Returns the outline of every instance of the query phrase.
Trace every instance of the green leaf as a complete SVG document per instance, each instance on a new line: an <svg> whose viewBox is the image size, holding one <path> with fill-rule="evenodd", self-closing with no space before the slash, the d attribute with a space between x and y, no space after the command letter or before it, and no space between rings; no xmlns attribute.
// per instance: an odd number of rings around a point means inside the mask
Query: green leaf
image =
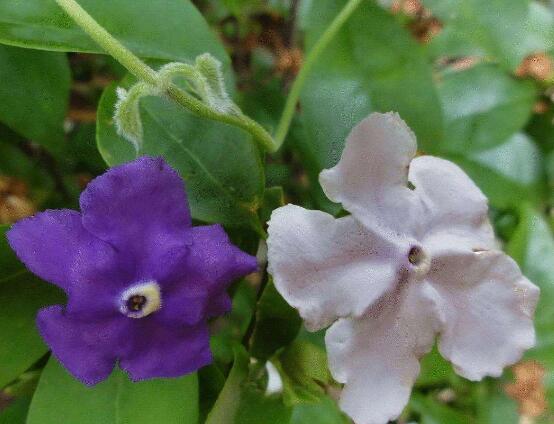
<svg viewBox="0 0 554 424"><path fill-rule="evenodd" d="M554 271L554 237L545 219L529 205L522 205L520 212L520 222L512 238L507 246L507 251L520 265L524 274L533 282L540 287L541 292L535 316L535 323L538 336L538 343L534 355L548 360L549 366L554 369ZM541 355L541 351L545 351L545 355Z"/></svg>
<svg viewBox="0 0 554 424"><path fill-rule="evenodd" d="M434 346L433 350L424 356L420 362L421 370L416 382L416 387L434 386L443 384L447 384L453 379L457 378L455 375L451 364L444 359L440 354L436 346Z"/></svg>
<svg viewBox="0 0 554 424"><path fill-rule="evenodd" d="M324 387L330 384L332 380L330 373L327 366L327 357L324 349L312 343L299 340L290 345L275 358L271 361L278 367L283 383L283 396L285 404L292 406L303 403L317 403L321 402L324 395Z"/></svg>
<svg viewBox="0 0 554 424"><path fill-rule="evenodd" d="M421 415L421 424L466 424L472 420L467 415L457 410L439 402L430 396L424 396L418 393L413 393L410 400L410 407L419 414Z"/></svg>
<svg viewBox="0 0 554 424"><path fill-rule="evenodd" d="M255 381L249 381L249 356L242 345L235 344L234 349L235 360L224 387L219 396L212 410L207 417L206 424L289 424L291 410L284 405L278 396L268 396L257 386Z"/></svg>
<svg viewBox="0 0 554 424"><path fill-rule="evenodd" d="M0 120L14 131L29 139L41 144L53 153L59 153L63 150L64 140L63 124L66 114L68 103L70 83L70 72L66 56L58 53L35 51L0 45L0 114Z"/></svg>
<svg viewBox="0 0 554 424"><path fill-rule="evenodd" d="M68 423L91 424L150 424L156 422L167 424L196 424L198 420L198 388L197 375L193 374L183 377L171 379L157 379L134 383L120 370L116 370L109 379L93 387L88 387L73 378L55 359L51 358L45 367L31 404L27 424L51 424Z"/></svg>
<svg viewBox="0 0 554 424"><path fill-rule="evenodd" d="M220 394L206 420L206 424L232 424L236 422L235 417L238 411L241 395L242 387L248 376L248 372L249 356L244 347L240 345L236 345L234 349L234 361L232 369Z"/></svg>
<svg viewBox="0 0 554 424"><path fill-rule="evenodd" d="M364 1L321 55L306 81L301 97L302 118L306 132L306 141L303 146L304 154L313 158L320 170L334 165L340 157L346 136L355 125L372 111L397 111L416 133L423 149L432 149L434 143L441 139L443 131L440 103L433 83L431 69L427 63L422 49L392 16L370 1ZM346 1L340 0L302 1L301 22L306 34L306 44L310 49Z"/></svg>
<svg viewBox="0 0 554 424"><path fill-rule="evenodd" d="M256 324L251 341L251 353L254 357L265 360L271 356L280 348L287 345L293 341L297 335L301 325L302 321L296 310L287 303L277 291L272 281L269 281L264 290L257 305L256 320Z"/></svg>
<svg viewBox="0 0 554 424"><path fill-rule="evenodd" d="M230 62L225 50L196 8L187 0L164 0L163 4L149 0L112 0L108 2L93 0L79 0L80 5L122 43L140 57L170 61L186 61L208 51L228 66ZM53 0L15 0L0 2L0 42L30 48L61 51L102 52L98 45L71 20Z"/></svg>
<svg viewBox="0 0 554 424"><path fill-rule="evenodd" d="M264 193L264 198L263 205L260 211L260 217L261 221L265 223L269 221L273 210L285 204L284 192L282 186L274 186L266 189Z"/></svg>
<svg viewBox="0 0 554 424"><path fill-rule="evenodd" d="M247 386L244 390L235 423L239 424L289 424L292 411L292 409L285 406L280 398L276 396L267 396L259 390Z"/></svg>
<svg viewBox="0 0 554 424"><path fill-rule="evenodd" d="M229 363L233 361L234 353L234 346L241 341L247 331L253 315L255 311L256 299L256 293L252 286L243 279L237 286L232 301L232 309L230 313L217 319L214 324L217 329L216 333L211 338L211 348L215 358L225 363Z"/></svg>
<svg viewBox="0 0 554 424"><path fill-rule="evenodd" d="M180 174L185 181L192 215L196 219L210 223L221 223L228 226L241 227L249 226L255 230L262 231L257 212L263 200L264 188L264 175L260 154L249 135L241 130L227 125L194 117L187 111L167 99L155 98L145 98L141 103L141 113L144 129L143 149L138 153L164 157ZM105 90L99 105L97 123L97 141L99 150L107 163L111 166L132 160L136 157L135 150L129 142L117 135L112 116L116 99L115 83Z"/></svg>
<svg viewBox="0 0 554 424"><path fill-rule="evenodd" d="M309 404L299 404L294 407L291 419L290 424L348 424L351 422L340 410L335 402L324 395L317 403Z"/></svg>
<svg viewBox="0 0 554 424"><path fill-rule="evenodd" d="M26 398L18 398L6 408L0 411L0 424L25 424L30 401L30 399Z"/></svg>
<svg viewBox="0 0 554 424"><path fill-rule="evenodd" d="M48 349L41 339L35 327L35 318L38 308L63 301L63 297L57 288L36 278L26 271L8 246L5 233L9 227L0 225L0 269L2 273L0 277L0 336L0 388L11 382L47 353Z"/></svg>
<svg viewBox="0 0 554 424"><path fill-rule="evenodd" d="M0 334L0 387L4 386L22 373L47 353L48 349L39 336L35 326L35 317L39 308L52 304L60 303L64 298L55 287L37 279L27 272L23 271L12 276L0 278Z"/></svg>
<svg viewBox="0 0 554 424"><path fill-rule="evenodd" d="M423 4L446 24L442 32L431 41L430 49L435 56L445 56L456 57L470 55L476 55L500 62L509 69L515 69L525 56L531 53L551 50L554 46L554 20L551 12L544 6L535 1L523 0L511 0L509 5L503 0L490 0L486 1L478 0L423 0Z"/></svg>
<svg viewBox="0 0 554 424"><path fill-rule="evenodd" d="M501 386L497 385L494 390L486 394L485 398L480 398L478 408L477 424L495 424L499 423L506 424L517 424L519 421L519 416L516 403L505 395Z"/></svg>
<svg viewBox="0 0 554 424"><path fill-rule="evenodd" d="M487 196L491 204L499 208L517 207L524 201L537 202L542 196L545 189L545 182L543 177L541 153L533 141L526 135L522 133L514 135L503 143L485 151L477 152L469 152L465 155L461 154L448 154L444 156L457 163L465 170Z"/></svg>
<svg viewBox="0 0 554 424"><path fill-rule="evenodd" d="M488 64L482 64L463 71L449 71L443 75L439 85L439 93L443 107L447 135L440 147L440 152L449 152L464 153L488 149L503 142L515 133L522 129L531 115L536 93L534 85L529 81L517 80L509 76L497 66Z"/></svg>

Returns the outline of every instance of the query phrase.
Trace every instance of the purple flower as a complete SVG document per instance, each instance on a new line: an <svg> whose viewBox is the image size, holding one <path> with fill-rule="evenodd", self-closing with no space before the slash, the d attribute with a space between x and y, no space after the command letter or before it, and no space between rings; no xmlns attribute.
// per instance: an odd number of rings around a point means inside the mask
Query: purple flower
<svg viewBox="0 0 554 424"><path fill-rule="evenodd" d="M182 180L177 173L160 158L142 157L135 161L113 168L90 183L80 198L81 213L71 210L50 210L16 223L8 234L9 243L19 257L33 273L63 289L69 298L66 306L56 305L39 310L37 321L39 331L53 353L69 372L88 386L108 378L116 362L136 381L156 377L177 377L194 371L212 361L206 319L228 312L232 304L226 290L231 281L257 270L256 259L234 247L220 225L193 227Z"/></svg>

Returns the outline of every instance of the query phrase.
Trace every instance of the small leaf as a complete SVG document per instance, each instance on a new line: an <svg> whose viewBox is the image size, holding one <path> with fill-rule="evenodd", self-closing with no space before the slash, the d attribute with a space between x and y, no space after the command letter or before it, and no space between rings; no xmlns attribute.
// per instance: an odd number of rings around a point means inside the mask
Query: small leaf
<svg viewBox="0 0 554 424"><path fill-rule="evenodd" d="M247 353L242 345L236 345L234 349L234 360L232 369L220 394L206 420L206 424L232 424L236 422L235 417L238 411L239 406L244 383L248 377L248 364L249 358Z"/></svg>
<svg viewBox="0 0 554 424"><path fill-rule="evenodd" d="M327 357L325 351L321 348L312 343L305 341L295 341L274 359L280 369L283 381L284 391L283 397L286 405L292 406L302 403L316 403L320 402L324 394L324 387L331 384L332 379L327 364Z"/></svg>
<svg viewBox="0 0 554 424"><path fill-rule="evenodd" d="M301 319L296 310L287 303L277 291L271 279L266 286L261 296L257 306L256 319L256 324L251 341L251 355L264 361L274 354L278 349L287 345L295 339L301 326Z"/></svg>
<svg viewBox="0 0 554 424"><path fill-rule="evenodd" d="M239 112L238 108L231 100L226 90L222 70L222 66L220 62L208 53L206 53L197 57L195 62L197 70L204 79L206 86L204 93L204 101L214 109L222 113L235 113Z"/></svg>
<svg viewBox="0 0 554 424"><path fill-rule="evenodd" d="M120 87L117 88L116 92L118 100L115 105L114 119L118 135L123 137L132 143L138 153L142 147L143 139L143 130L139 107L139 103L142 97L160 95L159 90L149 84L143 82L139 82L131 87L128 91Z"/></svg>
<svg viewBox="0 0 554 424"><path fill-rule="evenodd" d="M470 417L463 413L455 409L441 403L429 396L424 396L418 393L413 393L410 400L410 404L411 409L417 412L421 417L420 424L466 424L471 421Z"/></svg>

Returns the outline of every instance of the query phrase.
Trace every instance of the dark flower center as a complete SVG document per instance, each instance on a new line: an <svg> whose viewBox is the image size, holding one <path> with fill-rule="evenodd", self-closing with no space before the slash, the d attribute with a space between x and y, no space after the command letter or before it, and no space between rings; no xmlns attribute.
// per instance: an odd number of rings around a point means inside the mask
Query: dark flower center
<svg viewBox="0 0 554 424"><path fill-rule="evenodd" d="M133 295L127 300L126 305L129 311L141 311L146 303L147 303L147 299L145 296L141 295Z"/></svg>
<svg viewBox="0 0 554 424"><path fill-rule="evenodd" d="M418 246L412 246L408 254L408 259L411 264L416 266L419 265L424 258L424 253L422 249Z"/></svg>
<svg viewBox="0 0 554 424"><path fill-rule="evenodd" d="M119 309L121 313L131 318L143 318L155 312L160 309L162 305L161 298L161 293L159 285L154 281L150 281L142 283L136 284L123 291L120 296L120 300Z"/></svg>

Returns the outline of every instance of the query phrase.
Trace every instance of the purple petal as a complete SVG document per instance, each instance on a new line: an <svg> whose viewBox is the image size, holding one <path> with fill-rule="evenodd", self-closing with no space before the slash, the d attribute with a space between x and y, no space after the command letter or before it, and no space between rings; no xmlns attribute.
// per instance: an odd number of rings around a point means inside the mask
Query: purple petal
<svg viewBox="0 0 554 424"><path fill-rule="evenodd" d="M164 288L162 292L162 307L154 316L162 325L173 326L180 326L185 325L189 326L197 324L206 318L206 310L210 301L208 292L203 288L193 284L179 284L168 288Z"/></svg>
<svg viewBox="0 0 554 424"><path fill-rule="evenodd" d="M190 255L186 264L191 278L203 283L210 293L219 293L223 290L234 280L249 274L257 270L257 263L256 258L242 251L232 244L222 227L217 225L195 227L192 229L193 243L190 249Z"/></svg>
<svg viewBox="0 0 554 424"><path fill-rule="evenodd" d="M111 169L91 182L81 196L80 201L84 227L97 237L109 243L132 260L143 273L148 272L165 257L168 251L177 251L182 246L190 243L189 229L192 224L183 182L177 173L162 158L142 157L134 161Z"/></svg>
<svg viewBox="0 0 554 424"><path fill-rule="evenodd" d="M229 295L225 291L219 295L211 299L206 312L208 318L216 317L227 313L231 311L232 307L232 301Z"/></svg>
<svg viewBox="0 0 554 424"><path fill-rule="evenodd" d="M35 274L69 292L70 286L84 274L98 263L102 262L104 269L114 259L113 252L109 245L94 237L82 226L80 213L70 210L47 211L19 221L8 231L7 236L9 243L21 261Z"/></svg>
<svg viewBox="0 0 554 424"><path fill-rule="evenodd" d="M58 304L40 310L37 316L37 323L39 332L46 343L51 349L54 355L73 376L87 385L93 385L107 378L110 374L115 364L118 348L121 343L127 340L125 335L129 321L124 319L115 319L97 322L83 322L70 319L64 315L62 307Z"/></svg>
<svg viewBox="0 0 554 424"><path fill-rule="evenodd" d="M207 326L203 324L193 327L184 327L176 328L160 326L155 320L144 319L140 321L134 329L133 350L127 355L120 358L119 364L121 368L128 372L130 378L134 381L163 377L178 377L194 371L210 363L212 359L209 343L209 335Z"/></svg>

